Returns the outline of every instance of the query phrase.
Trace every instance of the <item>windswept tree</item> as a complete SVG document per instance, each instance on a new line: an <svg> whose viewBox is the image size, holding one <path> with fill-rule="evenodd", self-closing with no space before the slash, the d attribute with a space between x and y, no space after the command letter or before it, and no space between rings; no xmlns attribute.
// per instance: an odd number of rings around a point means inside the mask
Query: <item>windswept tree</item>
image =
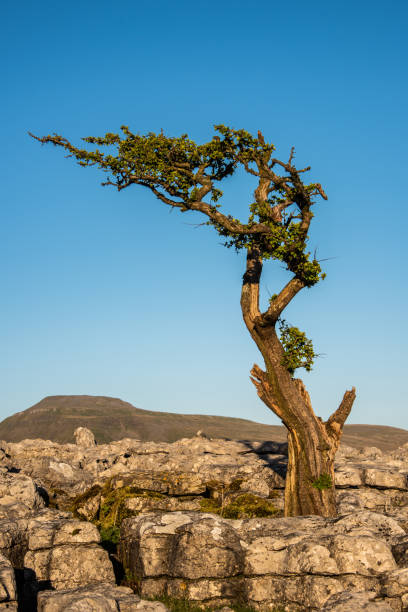
<svg viewBox="0 0 408 612"><path fill-rule="evenodd" d="M293 148L286 162L274 157L275 146L265 141L261 132L255 137L246 131L218 125L212 141L199 145L184 135L176 138L154 133L140 136L123 125L120 134L108 133L102 137L89 137L82 139L91 146L87 149L77 148L61 135L33 137L43 143L51 143L66 150L82 166L97 166L109 175L103 185L112 185L120 191L135 185L146 187L165 205L183 212L196 211L206 217L206 224L212 226L224 240L226 246L246 251L246 270L243 276L241 306L244 321L264 360L264 370L255 364L251 371L251 378L261 399L282 421L288 431L288 468L285 493L285 516L308 515L335 516L334 459L345 423L355 398L355 389L346 392L339 406L325 422L314 414L309 395L300 379L294 377L295 370L301 367L310 370L315 355L311 341L297 328L288 326L282 318L283 311L301 290L314 285L324 278L319 263L307 250L308 234L313 215L312 208L317 198L328 199L320 183L305 184L303 177L310 167L299 169L295 166ZM221 181L235 172L240 167L254 177L257 183L253 199L249 195L249 216L245 222L222 212L220 203L223 193L218 187ZM282 261L292 276L287 284L273 295L266 310L261 312L259 296L261 276L264 262L271 259Z"/></svg>

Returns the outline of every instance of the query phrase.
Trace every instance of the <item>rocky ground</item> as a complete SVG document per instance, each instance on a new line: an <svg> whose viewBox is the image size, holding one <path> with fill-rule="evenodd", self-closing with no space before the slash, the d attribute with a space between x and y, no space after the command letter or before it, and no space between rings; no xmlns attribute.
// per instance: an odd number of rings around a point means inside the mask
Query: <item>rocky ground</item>
<svg viewBox="0 0 408 612"><path fill-rule="evenodd" d="M336 481L339 516L336 520L317 517L282 518L283 492L287 458L285 443L218 440L210 440L203 434L169 444L128 439L96 446L91 431L81 428L76 433L77 444L62 444L36 439L14 443L0 442L0 609L55 612L64 610L105 611L166 610L164 604L147 600L161 596L190 601L219 609L239 603L259 609L302 611L408 610L408 445L386 454L375 448L360 450L341 447L336 462Z"/></svg>

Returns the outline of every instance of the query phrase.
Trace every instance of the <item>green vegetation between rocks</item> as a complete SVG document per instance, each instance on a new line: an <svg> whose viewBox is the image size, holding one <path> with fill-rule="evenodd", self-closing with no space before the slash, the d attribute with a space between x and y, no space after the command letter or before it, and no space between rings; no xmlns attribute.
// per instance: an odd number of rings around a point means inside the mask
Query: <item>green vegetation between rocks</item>
<svg viewBox="0 0 408 612"><path fill-rule="evenodd" d="M279 512L270 500L260 497L250 493L245 493L224 502L218 500L205 498L200 502L201 510L204 512L214 513L219 515L224 518L235 519L249 518L268 517L274 516Z"/></svg>
<svg viewBox="0 0 408 612"><path fill-rule="evenodd" d="M144 490L130 485L114 488L110 479L103 486L95 485L73 499L69 508L77 518L89 520L97 526L101 535L102 545L113 553L119 541L120 525L125 518L138 515L139 511L129 509L126 504L127 500L133 498L156 500L166 500L168 496L157 492ZM271 500L260 497L250 493L237 494L243 479L234 479L229 485L214 480L207 483L207 490L211 497L201 498L200 507L202 512L217 514L225 518L235 519L240 518L275 517L279 512ZM98 498L95 511L85 509L88 503L92 504L93 498ZM154 501L151 508L154 510Z"/></svg>
<svg viewBox="0 0 408 612"><path fill-rule="evenodd" d="M92 487L76 497L74 499L71 503L69 510L78 518L84 519L84 517L81 512L81 508L85 505L87 501L89 501L101 493L102 487L99 485L93 485ZM90 519L93 520L93 517Z"/></svg>

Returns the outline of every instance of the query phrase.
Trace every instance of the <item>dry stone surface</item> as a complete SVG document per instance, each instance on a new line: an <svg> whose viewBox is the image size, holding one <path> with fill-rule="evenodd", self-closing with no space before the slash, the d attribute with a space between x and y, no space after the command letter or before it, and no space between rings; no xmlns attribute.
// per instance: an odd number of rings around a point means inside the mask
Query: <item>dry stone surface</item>
<svg viewBox="0 0 408 612"><path fill-rule="evenodd" d="M376 597L390 601L396 610L401 610L401 598L408 594L405 570L399 570L392 552L391 543L406 534L395 520L364 511L337 519L309 517L266 519L227 520L210 514L180 513L149 514L125 520L122 525L120 556L126 570L140 581L142 596L151 597L165 593L215 605L221 605L244 599L254 607L265 608L284 603L297 609L317 610L323 606L332 595L348 590L355 592L373 590ZM369 605L374 609L380 609L376 601Z"/></svg>
<svg viewBox="0 0 408 612"><path fill-rule="evenodd" d="M11 518L21 518L44 507L45 503L41 495L38 487L31 478L22 473L2 472L0 475L0 519Z"/></svg>
<svg viewBox="0 0 408 612"><path fill-rule="evenodd" d="M100 535L97 529L93 524L77 520L63 519L49 520L48 516L44 518L41 515L30 520L27 527L27 552L24 559L24 567L30 569L36 582L58 590L78 587L99 582L107 582L114 584L115 580L112 565L108 557L108 553L99 546L100 540Z"/></svg>
<svg viewBox="0 0 408 612"><path fill-rule="evenodd" d="M99 584L70 590L48 591L41 592L38 597L38 612L156 612L167 612L166 606L160 602L153 602L141 600L130 588L124 587L115 587L108 583L101 583Z"/></svg>
<svg viewBox="0 0 408 612"><path fill-rule="evenodd" d="M89 429L85 427L78 427L74 432L75 441L77 445L83 447L87 448L91 448L96 445L96 444L93 432Z"/></svg>
<svg viewBox="0 0 408 612"><path fill-rule="evenodd" d="M38 594L38 610L144 610L161 612L162 604L145 602L125 588L117 588L109 554L101 547L99 532L91 521L105 521L115 529L122 523L119 551L129 584L140 584L143 598L166 594L216 606L232 606L237 600L261 609L282 604L289 611L346 610L408 610L408 444L388 454L374 447L361 450L342 446L337 454L336 475L338 519L315 517L282 518L283 497L287 460L286 443L212 440L205 433L170 444L127 439L96 446L92 431L76 431L76 444L59 444L44 440L24 440L18 443L0 442L0 553L5 557L0 574L6 599L0 599L0 609L16 609L11 567L16 571L17 593L24 610L36 610Z"/></svg>

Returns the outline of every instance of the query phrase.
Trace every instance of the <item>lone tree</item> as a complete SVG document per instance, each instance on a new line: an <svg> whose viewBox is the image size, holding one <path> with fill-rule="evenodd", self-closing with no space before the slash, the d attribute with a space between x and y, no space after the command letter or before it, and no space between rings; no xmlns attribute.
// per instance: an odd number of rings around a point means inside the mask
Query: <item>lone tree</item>
<svg viewBox="0 0 408 612"><path fill-rule="evenodd" d="M302 177L310 168L297 169L294 163L294 148L286 162L273 157L274 145L266 142L261 132L255 137L246 131L219 125L214 127L217 134L207 143L199 145L185 135L175 138L153 133L142 136L131 132L127 126L121 126L121 134L108 133L102 137L89 137L82 139L91 145L109 147L104 152L94 147L89 150L75 147L61 135L34 137L42 143L51 143L64 149L83 166L97 166L109 175L103 185L114 185L120 191L134 185L146 186L163 203L182 212L196 211L206 216L206 224L214 227L227 246L246 251L246 270L243 277L241 304L244 321L264 360L265 370L254 364L250 377L261 399L282 421L288 432L288 468L285 493L285 516L308 515L335 516L334 460L344 425L355 398L355 389L346 391L338 409L324 423L313 411L309 395L300 379L293 378L295 370L301 366L310 371L315 355L312 344L298 328L288 326L281 317L283 311L300 290L314 285L324 278L318 261L307 252L308 230L313 217L312 208L317 197L328 198L319 183L304 184ZM239 166L256 178L257 184L247 221L243 222L221 211L220 200L222 192L217 186L223 179L233 174ZM270 299L267 311L261 312L259 304L259 286L264 261L270 259L283 261L292 276L288 283Z"/></svg>

